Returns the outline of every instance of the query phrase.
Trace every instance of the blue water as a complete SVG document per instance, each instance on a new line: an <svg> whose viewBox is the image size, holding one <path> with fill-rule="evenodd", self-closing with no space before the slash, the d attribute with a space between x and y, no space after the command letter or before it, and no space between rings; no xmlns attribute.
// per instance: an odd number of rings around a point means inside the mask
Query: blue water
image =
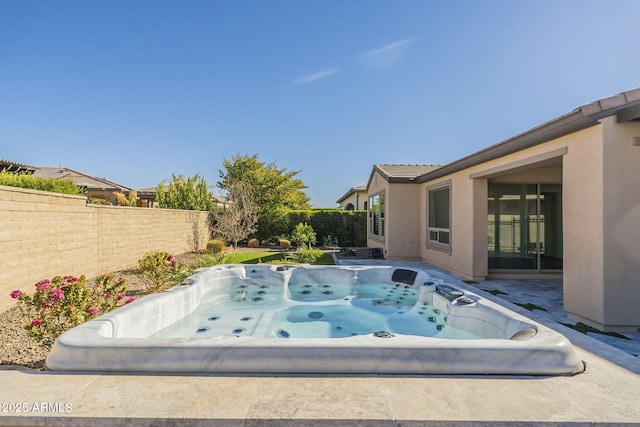
<svg viewBox="0 0 640 427"><path fill-rule="evenodd" d="M377 331L385 331L389 333L453 339L477 339L477 337L447 325L447 315L425 302L418 301L418 293L409 286L400 284L356 284L352 285L336 284L299 283L288 286L247 279L236 283L223 290L212 291L205 295L197 311L152 336L160 338L212 338L233 335L281 339L298 338L340 338L371 334Z"/></svg>

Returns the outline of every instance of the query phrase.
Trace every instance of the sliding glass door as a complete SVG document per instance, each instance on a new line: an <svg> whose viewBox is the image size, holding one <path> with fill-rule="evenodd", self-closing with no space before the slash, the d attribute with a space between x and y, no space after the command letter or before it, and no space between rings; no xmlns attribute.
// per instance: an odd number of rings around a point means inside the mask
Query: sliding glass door
<svg viewBox="0 0 640 427"><path fill-rule="evenodd" d="M562 270L562 184L507 184L490 182L488 189L488 242L489 270L541 271L546 270Z"/></svg>

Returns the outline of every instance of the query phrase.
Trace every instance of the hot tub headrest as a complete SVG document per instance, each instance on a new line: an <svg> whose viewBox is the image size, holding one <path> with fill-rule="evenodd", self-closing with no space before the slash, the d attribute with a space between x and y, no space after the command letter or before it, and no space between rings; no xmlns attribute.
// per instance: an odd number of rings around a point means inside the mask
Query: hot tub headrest
<svg viewBox="0 0 640 427"><path fill-rule="evenodd" d="M402 269L396 269L392 275L392 282L399 282L411 285L413 285L417 276L417 272L412 270Z"/></svg>

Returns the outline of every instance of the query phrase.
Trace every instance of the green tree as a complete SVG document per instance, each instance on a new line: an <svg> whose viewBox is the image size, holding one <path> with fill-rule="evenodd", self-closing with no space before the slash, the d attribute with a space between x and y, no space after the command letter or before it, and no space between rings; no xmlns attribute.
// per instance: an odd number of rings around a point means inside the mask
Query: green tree
<svg viewBox="0 0 640 427"><path fill-rule="evenodd" d="M316 234L311 226L306 223L299 223L296 227L291 236L291 240L299 245L302 244L307 244L310 251L311 245L316 242Z"/></svg>
<svg viewBox="0 0 640 427"><path fill-rule="evenodd" d="M212 199L206 181L198 173L192 177L178 176L172 173L172 178L167 187L162 183L158 184L156 191L156 200L160 208L208 211L212 210Z"/></svg>
<svg viewBox="0 0 640 427"><path fill-rule="evenodd" d="M234 182L245 182L251 190L254 200L259 207L257 237L263 240L272 239L280 234L287 226L279 223L286 219L285 213L292 209L309 209L309 198L304 191L307 187L297 176L300 171L289 171L285 168L279 168L274 162L269 164L259 161L257 153L252 156L239 154L232 157L231 160L223 159L223 165L224 169L219 171L220 180L217 184L221 188L228 191Z"/></svg>

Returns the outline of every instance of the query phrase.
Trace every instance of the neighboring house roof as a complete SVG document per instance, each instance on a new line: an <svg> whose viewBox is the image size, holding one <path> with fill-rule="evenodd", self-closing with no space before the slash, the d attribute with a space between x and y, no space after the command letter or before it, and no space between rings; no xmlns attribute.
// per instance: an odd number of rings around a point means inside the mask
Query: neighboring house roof
<svg viewBox="0 0 640 427"><path fill-rule="evenodd" d="M30 173L34 172L37 168L33 166L28 165L3 159L0 158L0 170L5 170L8 172L15 172L13 173L21 172L25 172Z"/></svg>
<svg viewBox="0 0 640 427"><path fill-rule="evenodd" d="M137 194L138 198L155 200L156 194L156 187L149 187L151 188L147 188L139 189L137 190Z"/></svg>
<svg viewBox="0 0 640 427"><path fill-rule="evenodd" d="M64 178L72 180L77 185L85 187L89 190L115 191L126 192L134 191L130 188L113 182L105 178L100 178L81 172L67 168L61 167L38 167L33 175L45 178L49 178L60 179Z"/></svg>
<svg viewBox="0 0 640 427"><path fill-rule="evenodd" d="M605 98L577 108L569 113L499 143L457 160L432 171L427 171L415 180L420 183L439 178L458 171L549 141L598 124L598 120L616 114L618 123L633 121L640 121L640 87L611 97Z"/></svg>
<svg viewBox="0 0 640 427"><path fill-rule="evenodd" d="M370 175L368 183L366 187L368 191L369 184L375 172L378 172L388 183L413 183L421 176L425 174L441 167L441 165L425 164L375 164Z"/></svg>
<svg viewBox="0 0 640 427"><path fill-rule="evenodd" d="M213 194L212 193L212 198L214 202L220 205L226 205L228 204L227 199L219 195Z"/></svg>
<svg viewBox="0 0 640 427"><path fill-rule="evenodd" d="M338 199L336 203L340 203L352 195L356 193L366 193L366 184L361 184L350 188L343 196Z"/></svg>

